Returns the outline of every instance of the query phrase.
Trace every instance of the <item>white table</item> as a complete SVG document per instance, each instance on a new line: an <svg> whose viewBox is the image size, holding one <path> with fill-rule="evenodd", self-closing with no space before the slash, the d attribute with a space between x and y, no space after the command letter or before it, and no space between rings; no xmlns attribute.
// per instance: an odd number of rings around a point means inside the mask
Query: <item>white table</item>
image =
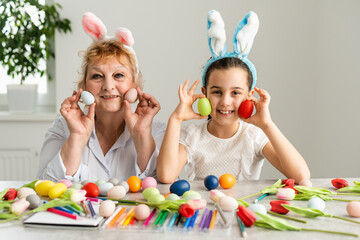
<svg viewBox="0 0 360 240"><path fill-rule="evenodd" d="M24 227L20 221L16 221L0 225L0 239L16 239L36 240L44 239L48 240L57 239L71 240L100 239L108 240L115 239L139 239L143 240L176 239L237 239L241 238L235 217L233 218L230 230L227 231L219 230L221 224L219 215L214 230L206 233L197 231L197 224L193 231L189 232L178 230L163 232L136 231L121 229L103 229L97 230L40 228L36 228ZM307 239L357 239L353 237L331 234L313 232L281 231L270 230L254 226L250 228L246 228L247 235L247 239L259 239L263 240L268 239ZM307 224L290 221L288 222L294 225L305 228L311 228L354 233L360 235L360 225L353 223L331 218L317 218L313 219L301 217L290 212L286 215L307 220ZM277 180L263 180L259 181L239 181L233 188L225 190L220 187L218 189L222 191L226 194L238 198L243 197L257 192L264 188L273 184ZM324 212L343 217L349 217L346 211L347 202L331 201L327 201ZM206 190L202 182L191 182L191 189L200 192L204 199L208 200L208 207L213 209L212 201L209 198L209 191ZM331 184L331 179L312 179L313 186L326 188L335 191ZM10 187L20 187L24 182L6 182L0 182L0 190ZM267 197L260 201L269 211L270 207L269 202L277 198L273 195ZM143 200L141 193L142 192L127 194L126 199L139 200ZM169 192L169 184L158 184L161 193L165 194ZM307 201L291 201L292 205L306 207ZM360 200L360 196L337 196L337 198ZM359 179L345 178L352 184L353 180L359 181ZM247 199L247 203L252 203L256 197ZM360 218L354 219L360 221Z"/></svg>

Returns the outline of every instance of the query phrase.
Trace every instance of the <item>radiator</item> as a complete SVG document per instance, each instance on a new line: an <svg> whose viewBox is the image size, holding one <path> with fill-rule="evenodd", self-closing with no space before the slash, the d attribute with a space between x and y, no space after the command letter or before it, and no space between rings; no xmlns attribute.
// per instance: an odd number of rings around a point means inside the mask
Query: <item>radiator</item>
<svg viewBox="0 0 360 240"><path fill-rule="evenodd" d="M7 181L14 180L12 181L21 180L35 180L36 174L38 169L39 159L38 152L33 150L27 149L0 149L0 180L9 180Z"/></svg>

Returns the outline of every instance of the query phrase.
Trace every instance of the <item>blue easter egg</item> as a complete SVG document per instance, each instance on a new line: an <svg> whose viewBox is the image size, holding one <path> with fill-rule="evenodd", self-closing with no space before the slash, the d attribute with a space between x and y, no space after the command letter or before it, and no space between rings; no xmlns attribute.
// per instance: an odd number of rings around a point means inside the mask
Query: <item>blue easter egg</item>
<svg viewBox="0 0 360 240"><path fill-rule="evenodd" d="M90 104L94 103L95 99L93 95L89 92L87 91L83 91L81 94L81 98L86 105L92 105Z"/></svg>
<svg viewBox="0 0 360 240"><path fill-rule="evenodd" d="M179 196L182 196L185 192L190 190L190 185L188 181L184 180L179 180L175 182L170 186L170 192L173 193L174 193Z"/></svg>
<svg viewBox="0 0 360 240"><path fill-rule="evenodd" d="M212 190L217 188L219 184L219 181L217 177L213 175L209 175L204 179L204 183L205 187L209 190Z"/></svg>
<svg viewBox="0 0 360 240"><path fill-rule="evenodd" d="M311 208L316 209L322 211L325 209L325 204L324 200L318 197L312 197L308 202L308 208Z"/></svg>

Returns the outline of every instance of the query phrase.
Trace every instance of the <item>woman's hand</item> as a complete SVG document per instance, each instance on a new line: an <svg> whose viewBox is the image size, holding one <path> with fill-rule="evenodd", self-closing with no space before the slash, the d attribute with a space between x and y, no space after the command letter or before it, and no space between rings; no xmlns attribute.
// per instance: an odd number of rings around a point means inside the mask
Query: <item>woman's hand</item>
<svg viewBox="0 0 360 240"><path fill-rule="evenodd" d="M256 112L254 115L249 118L245 119L242 118L242 120L248 123L250 123L262 129L266 127L272 122L269 109L270 100L271 98L268 92L262 89L255 87L254 90L259 94L260 98L260 99L255 98L257 97L251 96L253 97L249 100L253 101L255 106Z"/></svg>
<svg viewBox="0 0 360 240"><path fill-rule="evenodd" d="M204 119L208 117L206 116L202 116L199 114L194 112L192 106L195 101L200 98L204 98L206 96L202 94L195 94L194 96L194 92L196 88L199 83L199 80L196 80L189 90L189 92L187 89L190 82L191 81L187 80L183 86L182 83L179 87L178 93L180 101L178 105L172 114L171 118L172 117L180 121L184 121L192 119Z"/></svg>
<svg viewBox="0 0 360 240"><path fill-rule="evenodd" d="M151 95L146 93L143 93L139 87L136 88L139 98L139 102L136 109L134 113L132 113L131 107L129 102L124 99L125 116L125 120L126 124L132 136L134 132L140 133L146 131L150 131L153 118L160 110L160 105L158 101Z"/></svg>
<svg viewBox="0 0 360 240"><path fill-rule="evenodd" d="M95 106L95 102L89 106L89 110L87 116L83 113L78 104L81 94L83 90L81 88L78 93L74 91L72 96L65 99L61 106L60 112L67 122L70 134L75 134L81 136L86 136L86 142L91 134L94 124Z"/></svg>

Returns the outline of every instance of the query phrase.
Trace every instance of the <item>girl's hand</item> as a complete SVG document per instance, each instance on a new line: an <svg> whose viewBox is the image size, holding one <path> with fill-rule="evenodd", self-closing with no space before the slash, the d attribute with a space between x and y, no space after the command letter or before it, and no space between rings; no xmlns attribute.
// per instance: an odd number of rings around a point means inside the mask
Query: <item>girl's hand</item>
<svg viewBox="0 0 360 240"><path fill-rule="evenodd" d="M60 112L65 119L69 128L70 134L74 134L87 137L86 140L90 137L94 124L95 106L96 104L94 103L89 106L89 110L87 116L83 113L78 104L81 94L83 90L81 88L77 94L75 90L72 96L65 99L61 105Z"/></svg>
<svg viewBox="0 0 360 240"><path fill-rule="evenodd" d="M262 89L255 87L254 90L259 94L260 98L260 99L255 98L257 97L252 96L249 100L253 101L255 106L256 112L254 115L249 118L245 119L241 118L244 122L250 123L262 129L266 127L270 123L272 122L269 110L269 106L271 97L270 96L268 92Z"/></svg>
<svg viewBox="0 0 360 240"><path fill-rule="evenodd" d="M134 132L138 132L150 131L153 118L160 110L160 105L158 101L151 95L146 93L143 93L139 87L136 88L139 98L139 102L136 109L134 113L132 113L131 107L129 102L125 100L124 101L125 118L126 124L132 136Z"/></svg>
<svg viewBox="0 0 360 240"><path fill-rule="evenodd" d="M195 94L194 96L194 92L196 88L199 83L199 80L196 80L195 82L187 92L187 89L190 82L191 81L187 80L183 86L182 83L179 87L178 93L180 101L178 105L172 114L173 115L171 116L180 121L184 121L192 119L204 119L208 117L206 116L202 116L199 114L194 112L192 106L195 101L200 98L204 98L206 96L202 94Z"/></svg>

